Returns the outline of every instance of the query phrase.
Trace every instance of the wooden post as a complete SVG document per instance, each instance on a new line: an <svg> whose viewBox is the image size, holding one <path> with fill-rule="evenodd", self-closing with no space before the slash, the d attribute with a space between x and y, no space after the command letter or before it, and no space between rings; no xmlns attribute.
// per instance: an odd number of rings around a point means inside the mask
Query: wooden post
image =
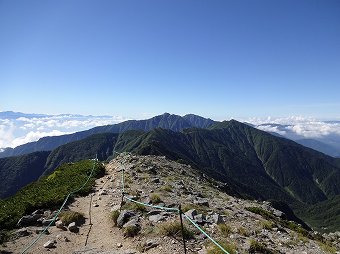
<svg viewBox="0 0 340 254"><path fill-rule="evenodd" d="M184 233L184 229L182 215L181 205L179 205L179 212L181 225L182 237L183 241L184 253L185 254L187 253L186 246L185 238Z"/></svg>

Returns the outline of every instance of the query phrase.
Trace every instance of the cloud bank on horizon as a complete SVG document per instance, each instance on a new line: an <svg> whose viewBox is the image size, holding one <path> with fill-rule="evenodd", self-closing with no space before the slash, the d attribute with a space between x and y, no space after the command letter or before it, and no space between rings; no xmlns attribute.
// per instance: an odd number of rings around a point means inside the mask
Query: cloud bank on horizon
<svg viewBox="0 0 340 254"><path fill-rule="evenodd" d="M18 113L16 114L12 112L6 116L4 111L0 116L0 149L8 147L15 147L30 142L36 141L43 137L50 136L57 136L76 132L89 129L94 127L118 123L128 119L118 116L92 116L72 115L68 114L62 115L39 115Z"/></svg>
<svg viewBox="0 0 340 254"><path fill-rule="evenodd" d="M249 119L249 122L255 125L259 129L269 132L274 132L286 137L293 139L299 139L306 138L317 139L322 138L327 136L338 135L340 136L340 121L322 121L314 118L297 116L291 116L293 117L279 118L271 118L261 119L255 118Z"/></svg>
<svg viewBox="0 0 340 254"><path fill-rule="evenodd" d="M0 112L0 150L7 147L15 147L30 142L36 141L43 137L50 136L55 136L67 134L89 129L98 126L114 124L127 120L129 119L121 116L94 116L72 115L68 114L62 115L41 115L17 113L6 114L6 112ZM257 128L269 132L274 132L288 138L296 140L305 138L320 139L327 137L340 137L340 121L323 121L313 118L292 116L283 118L251 118L242 120L252 124Z"/></svg>

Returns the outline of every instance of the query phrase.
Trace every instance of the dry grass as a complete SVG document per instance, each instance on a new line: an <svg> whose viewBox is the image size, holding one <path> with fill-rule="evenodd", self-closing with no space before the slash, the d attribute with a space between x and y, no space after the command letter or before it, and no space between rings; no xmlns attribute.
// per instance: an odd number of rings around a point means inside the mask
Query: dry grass
<svg viewBox="0 0 340 254"><path fill-rule="evenodd" d="M63 223L64 225L68 225L73 222L74 222L78 225L84 224L85 222L85 218L83 213L81 213L73 211L63 211L59 214L59 218Z"/></svg>

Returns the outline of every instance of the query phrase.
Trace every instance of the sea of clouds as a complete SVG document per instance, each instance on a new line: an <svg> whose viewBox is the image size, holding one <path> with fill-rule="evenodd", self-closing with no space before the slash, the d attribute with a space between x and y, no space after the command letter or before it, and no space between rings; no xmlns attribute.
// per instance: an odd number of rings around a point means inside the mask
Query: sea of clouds
<svg viewBox="0 0 340 254"><path fill-rule="evenodd" d="M19 113L14 113L8 114L5 112L0 112L0 152L3 148L10 147L15 147L30 142L36 141L41 138L47 136L55 136L72 133L79 131L86 130L94 127L118 123L129 119L121 116L92 116L72 115L68 114L62 115L34 115ZM296 139L309 138L322 140L328 138L334 140L340 139L340 121L323 121L313 118L299 117L274 118L253 118L241 120L252 124L257 128L265 131L277 133L287 138Z"/></svg>
<svg viewBox="0 0 340 254"><path fill-rule="evenodd" d="M47 136L55 136L72 133L79 131L86 130L98 126L114 124L127 120L128 119L118 116L95 116L69 115L40 115L18 114L17 118L14 113L10 115L2 112L0 119L0 152L3 148L10 147L15 147L26 143L36 141L41 138Z"/></svg>
<svg viewBox="0 0 340 254"><path fill-rule="evenodd" d="M277 118L272 118L270 117L262 119L258 118L252 118L247 120L252 124L259 129L269 132L274 132L286 137L294 139L308 138L315 139L321 139L328 136L340 136L340 121L323 121L313 118L303 117L299 116L291 116L293 117Z"/></svg>

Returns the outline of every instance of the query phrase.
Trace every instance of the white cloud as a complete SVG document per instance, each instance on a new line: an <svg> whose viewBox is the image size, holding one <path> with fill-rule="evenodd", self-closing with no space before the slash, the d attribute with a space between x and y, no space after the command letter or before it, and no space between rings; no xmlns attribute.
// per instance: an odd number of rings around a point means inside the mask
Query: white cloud
<svg viewBox="0 0 340 254"><path fill-rule="evenodd" d="M13 140L14 136L13 134L14 130L15 127L14 127L13 123L12 123L8 121L1 121L0 128L0 148L3 148L8 147L12 140Z"/></svg>
<svg viewBox="0 0 340 254"><path fill-rule="evenodd" d="M127 120L126 118L119 116L92 116L70 115L55 115L39 117L34 116L34 118L28 115L14 119L0 119L0 148L11 147L15 147L24 143L36 141L40 138L46 136L53 136L66 134L89 129L98 126L114 124Z"/></svg>
<svg viewBox="0 0 340 254"><path fill-rule="evenodd" d="M340 122L326 122L318 120L314 118L307 118L299 116L291 116L293 117L279 118L270 118L272 117L264 118L252 118L247 121L252 123L259 129L267 131L275 132L282 135L287 135L289 136L294 135L301 138L322 138L326 136L333 135L340 135ZM282 126L276 126L280 124Z"/></svg>
<svg viewBox="0 0 340 254"><path fill-rule="evenodd" d="M49 132L31 131L24 136L16 138L11 142L13 147L14 147L27 143L36 141L43 137L50 136L59 136L65 134L69 134L58 130L53 130Z"/></svg>
<svg viewBox="0 0 340 254"><path fill-rule="evenodd" d="M318 138L324 136L331 135L333 134L340 135L340 124L335 123L319 122L310 122L302 124L303 123L301 123L291 126L286 127L291 130L297 134L301 135L307 138Z"/></svg>
<svg viewBox="0 0 340 254"><path fill-rule="evenodd" d="M284 136L285 134L286 136L287 132L283 130L280 130L277 126L265 125L260 125L262 126L257 126L258 129L268 132L274 132Z"/></svg>

